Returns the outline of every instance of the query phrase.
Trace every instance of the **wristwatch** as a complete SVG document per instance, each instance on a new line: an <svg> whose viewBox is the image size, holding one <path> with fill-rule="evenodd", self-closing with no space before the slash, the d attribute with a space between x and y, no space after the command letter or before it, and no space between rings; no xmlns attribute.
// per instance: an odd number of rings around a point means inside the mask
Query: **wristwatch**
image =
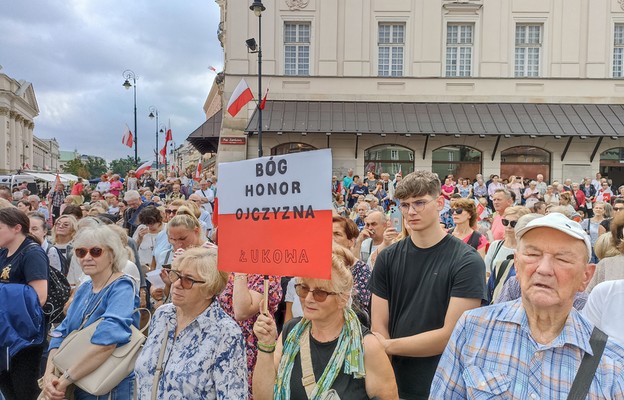
<svg viewBox="0 0 624 400"><path fill-rule="evenodd" d="M68 382L73 383L75 382L73 378L70 376L69 371L70 370L66 370L62 375L61 377L68 381Z"/></svg>

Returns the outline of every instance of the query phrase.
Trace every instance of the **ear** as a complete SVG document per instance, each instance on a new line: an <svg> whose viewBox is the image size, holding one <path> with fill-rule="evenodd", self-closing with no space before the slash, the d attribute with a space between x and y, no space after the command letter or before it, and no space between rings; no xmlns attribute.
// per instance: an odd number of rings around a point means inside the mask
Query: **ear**
<svg viewBox="0 0 624 400"><path fill-rule="evenodd" d="M440 194L436 200L436 207L438 211L441 211L444 207L445 203L445 199L443 195Z"/></svg>
<svg viewBox="0 0 624 400"><path fill-rule="evenodd" d="M596 264L587 264L583 274L583 280L580 287L577 291L585 291L585 290L593 277L596 269Z"/></svg>

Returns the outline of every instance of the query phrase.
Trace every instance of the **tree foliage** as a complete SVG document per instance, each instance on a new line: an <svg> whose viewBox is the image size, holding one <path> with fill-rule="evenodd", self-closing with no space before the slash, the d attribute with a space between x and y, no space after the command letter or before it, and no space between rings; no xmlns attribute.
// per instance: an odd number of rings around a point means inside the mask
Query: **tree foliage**
<svg viewBox="0 0 624 400"><path fill-rule="evenodd" d="M90 172L91 178L98 178L107 171L107 166L105 160L99 157L89 157L85 165L88 171Z"/></svg>
<svg viewBox="0 0 624 400"><path fill-rule="evenodd" d="M113 171L113 173L119 174L122 178L126 176L129 170L136 168L143 163L139 157L137 165L134 161L134 157L130 156L125 157L127 158L122 158L115 160L111 161L109 165L109 169Z"/></svg>
<svg viewBox="0 0 624 400"><path fill-rule="evenodd" d="M88 179L91 175L89 170L86 165L81 162L80 159L73 159L66 163L63 168L63 171L83 178Z"/></svg>

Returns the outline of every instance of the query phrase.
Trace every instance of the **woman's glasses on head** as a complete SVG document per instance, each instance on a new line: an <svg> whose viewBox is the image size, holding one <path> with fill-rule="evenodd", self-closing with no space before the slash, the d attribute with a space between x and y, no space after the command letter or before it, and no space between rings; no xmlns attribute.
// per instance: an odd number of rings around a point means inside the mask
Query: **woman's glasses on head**
<svg viewBox="0 0 624 400"><path fill-rule="evenodd" d="M308 293L312 293L314 300L318 302L324 302L329 295L336 295L340 293L335 292L331 292L320 289L315 289L311 291L309 287L302 284L296 284L295 287L296 294L301 298L307 298Z"/></svg>
<svg viewBox="0 0 624 400"><path fill-rule="evenodd" d="M74 250L77 257L79 258L83 258L88 254L90 254L93 258L97 258L101 256L103 253L103 249L99 247L94 247L89 249L85 248L77 248Z"/></svg>

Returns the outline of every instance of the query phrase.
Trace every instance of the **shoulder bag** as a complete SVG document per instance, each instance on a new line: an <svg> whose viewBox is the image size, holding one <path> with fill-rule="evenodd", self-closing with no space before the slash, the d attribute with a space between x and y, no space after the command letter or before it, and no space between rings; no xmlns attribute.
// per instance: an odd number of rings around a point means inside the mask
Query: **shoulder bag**
<svg viewBox="0 0 624 400"><path fill-rule="evenodd" d="M307 329L300 338L300 356L302 372L302 382L308 398L309 400L316 385L316 382L311 358L310 343L310 333ZM319 400L340 400L338 393L333 389L330 390L320 395Z"/></svg>
<svg viewBox="0 0 624 400"><path fill-rule="evenodd" d="M608 336L595 326L590 337L590 345L594 354L593 356L586 352L582 360L567 398L569 400L584 400L587 396L605 347L607 342Z"/></svg>
<svg viewBox="0 0 624 400"><path fill-rule="evenodd" d="M142 332L149 326L149 322L141 331L131 324L131 337L128 343L115 349L109 358L96 369L86 376L81 378L74 382L76 386L89 393L97 396L107 394L113 389L134 370L135 363L146 337ZM83 326L97 308L105 296L103 294L95 306L83 319L81 326L66 337L53 358L53 363L58 370L63 373L82 359L85 349L91 345L91 339L102 318L88 326ZM137 309L133 312L137 312L142 309Z"/></svg>

